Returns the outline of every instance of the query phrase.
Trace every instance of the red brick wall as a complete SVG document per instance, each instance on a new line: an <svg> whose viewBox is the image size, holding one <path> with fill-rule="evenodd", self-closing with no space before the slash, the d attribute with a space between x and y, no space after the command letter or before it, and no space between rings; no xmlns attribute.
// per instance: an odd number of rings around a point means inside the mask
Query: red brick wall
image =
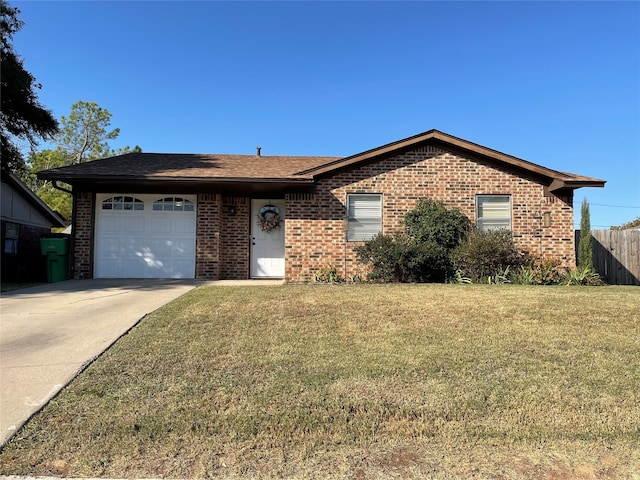
<svg viewBox="0 0 640 480"><path fill-rule="evenodd" d="M72 275L74 279L88 279L93 278L92 261L93 230L94 216L94 203L95 195L89 192L79 192L75 194L74 205L74 223L72 228L74 256L73 261L73 270Z"/></svg>
<svg viewBox="0 0 640 480"><path fill-rule="evenodd" d="M215 280L220 278L220 230L222 211L222 196L218 194L208 193L208 194L198 194L197 204L196 237L196 278Z"/></svg>
<svg viewBox="0 0 640 480"><path fill-rule="evenodd" d="M294 282L311 281L320 269L332 265L345 277L365 272L356 259L352 248L359 243L348 242L345 248L343 222L347 193L379 193L383 195L383 232L388 233L402 228L401 222L406 212L414 208L419 198L428 197L458 207L475 222L476 194L510 194L512 201L512 218L514 238L518 245L536 255L558 259L568 266L575 265L572 197L545 196L545 188L534 181L493 167L481 160L468 158L432 147L425 147L350 170L319 180L314 193L290 193L285 196L286 223L285 236L286 278ZM196 238L196 279L249 279L250 225L250 199L246 197L224 197L221 193L198 194ZM74 278L92 278L93 207L95 196L91 193L77 193L76 200ZM543 227L542 215L545 211L551 213L551 227ZM228 213L231 206L235 207L235 215Z"/></svg>
<svg viewBox="0 0 640 480"><path fill-rule="evenodd" d="M544 187L535 182L493 167L479 160L468 158L428 146L319 180L315 195L287 196L286 265L286 277L292 281L311 281L319 269L334 264L340 274L347 277L356 273L364 273L353 252L354 242L348 242L345 248L342 220L345 214L346 195L350 193L379 193L383 195L383 232L388 233L402 228L401 222L406 212L414 208L419 198L428 197L460 208L471 220L475 221L476 194L510 194L512 199L512 228L516 245L537 255L556 258L568 265L574 265L573 215L572 198L544 197ZM551 212L551 227L542 227L541 212Z"/></svg>
<svg viewBox="0 0 640 480"><path fill-rule="evenodd" d="M223 219L220 243L220 278L225 279L249 279L250 204L250 200L245 197L224 197L222 202L223 206L221 218ZM233 215L229 212L232 207L234 211Z"/></svg>

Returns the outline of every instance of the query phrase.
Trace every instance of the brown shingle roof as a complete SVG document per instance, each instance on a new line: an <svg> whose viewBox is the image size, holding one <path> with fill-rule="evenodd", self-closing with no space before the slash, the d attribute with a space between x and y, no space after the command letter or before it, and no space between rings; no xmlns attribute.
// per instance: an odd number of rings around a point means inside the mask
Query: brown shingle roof
<svg viewBox="0 0 640 480"><path fill-rule="evenodd" d="M548 179L551 191L564 188L595 187L604 187L605 180L554 170L483 146L433 129L426 132L416 135L347 157L337 159L300 172L301 175L312 175L316 178L332 173L338 170L351 167L380 158L415 148L420 145L431 145L462 152L486 159L509 168L514 169Z"/></svg>
<svg viewBox="0 0 640 480"><path fill-rule="evenodd" d="M154 179L168 178L175 179L236 179L241 180L264 179L272 179L313 178L309 176L298 176L297 172L335 161L338 157L284 156L271 156L216 154L172 154L150 153L132 153L98 160L90 162L52 169L41 173L40 177L69 181L109 177L113 179L121 178Z"/></svg>
<svg viewBox="0 0 640 480"><path fill-rule="evenodd" d="M185 184L235 185L278 184L278 189L290 185L311 185L317 179L344 169L350 168L423 145L431 145L489 161L496 165L536 178L551 190L572 189L583 187L604 187L604 180L554 170L453 136L436 130L429 131L347 157L237 155L229 154L179 154L133 153L45 171L38 174L42 179L61 180L71 184L80 183L125 184L129 182L142 182L155 185L181 182Z"/></svg>

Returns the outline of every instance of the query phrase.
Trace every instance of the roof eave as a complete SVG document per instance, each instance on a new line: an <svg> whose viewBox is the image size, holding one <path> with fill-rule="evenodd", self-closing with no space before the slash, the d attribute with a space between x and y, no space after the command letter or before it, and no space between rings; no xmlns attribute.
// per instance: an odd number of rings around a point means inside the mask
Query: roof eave
<svg viewBox="0 0 640 480"><path fill-rule="evenodd" d="M409 149L423 143L428 142L446 149L455 149L495 162L499 162L512 168L523 170L542 178L552 181L560 177L562 173L533 163L448 134L437 130L433 129L426 132L395 142L390 143L364 152L300 172L299 175L311 175L315 178L320 178L324 176L354 165L367 162L385 156Z"/></svg>
<svg viewBox="0 0 640 480"><path fill-rule="evenodd" d="M295 184L306 183L313 183L313 179L309 177L274 177L270 178L238 177L189 177L167 176L133 176L111 175L85 175L81 176L57 175L50 169L50 174L44 175L38 174L38 178L42 179L62 181L71 185L78 183L105 182L121 183L148 183L172 181L177 182L204 183L289 183Z"/></svg>
<svg viewBox="0 0 640 480"><path fill-rule="evenodd" d="M174 177L104 176L61 177L55 176L56 180L65 182L73 186L76 191L95 191L120 193L137 191L142 193L154 191L191 193L216 192L224 192L236 194L282 194L287 191L308 191L313 188L314 182L312 178L252 178L210 177L206 178L198 177Z"/></svg>
<svg viewBox="0 0 640 480"><path fill-rule="evenodd" d="M555 178L552 183L548 186L549 191L554 192L562 190L574 190L580 188L592 187L593 188L603 188L606 182L605 180L595 179L563 179Z"/></svg>
<svg viewBox="0 0 640 480"><path fill-rule="evenodd" d="M347 157L341 158L323 165L298 172L298 175L303 175L312 174L314 178L338 169L342 169L357 163L363 162L375 158L379 157L394 151L400 150L432 138L437 130L430 130L430 131L398 141L394 142L369 150Z"/></svg>

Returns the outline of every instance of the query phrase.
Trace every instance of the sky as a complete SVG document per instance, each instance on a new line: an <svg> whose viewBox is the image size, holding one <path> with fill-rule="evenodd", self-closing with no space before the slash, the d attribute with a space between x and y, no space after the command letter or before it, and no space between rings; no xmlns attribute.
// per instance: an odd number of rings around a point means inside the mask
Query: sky
<svg viewBox="0 0 640 480"><path fill-rule="evenodd" d="M254 154L259 145L263 155L300 155L347 156L433 129L548 167L606 180L605 188L582 188L574 191L575 223L579 227L581 202L588 199L592 229L602 229L626 223L640 216L640 2L552 1L341 2L93 1L8 1L20 9L25 26L14 38L14 47L41 87L38 100L59 119L79 100L95 102L112 113L111 126L120 128L120 136L111 144L113 148L138 145L146 152Z"/></svg>

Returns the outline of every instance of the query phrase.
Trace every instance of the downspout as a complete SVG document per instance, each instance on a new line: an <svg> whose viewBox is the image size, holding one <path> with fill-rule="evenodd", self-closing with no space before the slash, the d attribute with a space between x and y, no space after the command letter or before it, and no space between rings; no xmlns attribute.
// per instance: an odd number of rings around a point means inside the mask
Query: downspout
<svg viewBox="0 0 640 480"><path fill-rule="evenodd" d="M543 259L543 219L542 204L546 202L545 198L544 198L540 200L539 205L539 225L538 229L539 233L539 240L540 258L540 262L542 265Z"/></svg>
<svg viewBox="0 0 640 480"><path fill-rule="evenodd" d="M73 191L70 190L59 186L56 180L53 180L52 182L52 186L56 189L72 195L73 195Z"/></svg>

